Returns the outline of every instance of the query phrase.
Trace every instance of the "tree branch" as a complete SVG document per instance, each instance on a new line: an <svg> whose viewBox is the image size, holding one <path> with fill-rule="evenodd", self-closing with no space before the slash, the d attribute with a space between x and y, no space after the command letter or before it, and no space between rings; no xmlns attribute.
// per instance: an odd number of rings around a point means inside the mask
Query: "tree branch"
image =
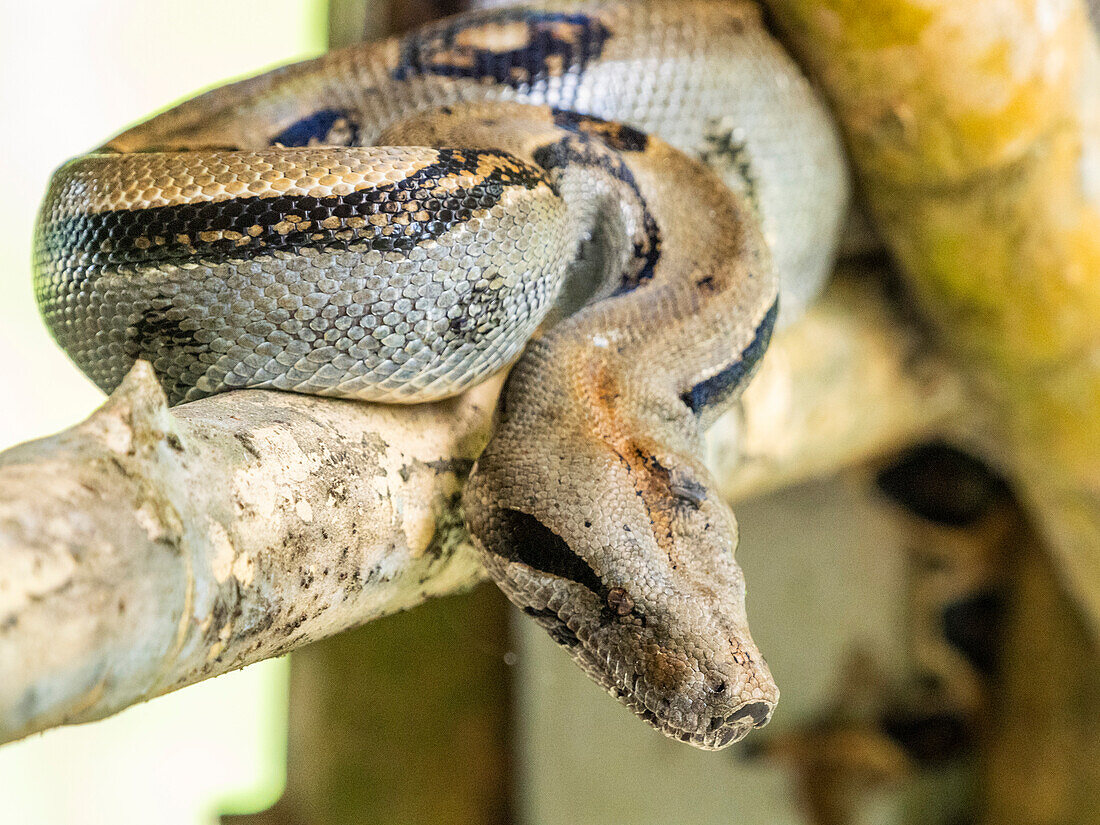
<svg viewBox="0 0 1100 825"><path fill-rule="evenodd" d="M1100 51L1085 3L1079 0L1053 5L1037 0L968 2L965 15L952 0L931 0L916 7L907 0L878 0L871 25L863 7L837 0L768 0L767 4L801 62L829 98L846 140L872 220L895 256L941 347L950 349L988 412L985 455L1002 463L1042 529L1068 587L1100 641L1100 307L1100 117Z"/></svg>
<svg viewBox="0 0 1100 825"><path fill-rule="evenodd" d="M138 363L120 388L87 421L59 434L0 453L0 742L54 726L98 719L143 700L293 649L424 600L469 586L481 577L457 508L460 485L487 438L500 380L490 381L458 399L413 407L391 407L265 391L237 391L169 409L148 364ZM898 321L866 278L842 280L807 318L777 341L740 409L712 428L708 449L725 493L735 497L834 470L843 464L901 444L949 419L963 403L959 385Z"/></svg>
<svg viewBox="0 0 1100 825"><path fill-rule="evenodd" d="M53 725L98 719L139 701L265 658L472 583L480 577L454 505L462 480L485 441L497 386L484 386L462 398L428 406L397 408L263 391L234 392L169 410L149 365L140 362L110 399L86 421L63 433L10 449L0 457L0 738L10 740Z"/></svg>

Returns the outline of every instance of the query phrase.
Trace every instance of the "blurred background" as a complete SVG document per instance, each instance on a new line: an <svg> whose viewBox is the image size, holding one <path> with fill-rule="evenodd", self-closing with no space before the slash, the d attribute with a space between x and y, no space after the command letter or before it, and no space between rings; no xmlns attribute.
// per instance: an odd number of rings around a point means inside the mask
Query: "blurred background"
<svg viewBox="0 0 1100 825"><path fill-rule="evenodd" d="M784 697L770 726L726 752L703 754L653 733L591 683L535 624L518 618L494 587L443 599L295 653L161 698L99 723L49 732L0 749L0 822L22 825L160 823L259 825L326 825L340 823L714 824L775 825L942 825L1100 822L1100 784L1090 766L1099 702L1094 658L1082 657L1081 629L1061 603L1043 554L1006 487L985 468L944 445L927 445L901 456L738 505L750 617ZM406 28L460 3L248 0L166 5L116 0L108 10L65 0L37 7L0 0L0 106L6 125L0 167L7 194L0 201L0 448L63 428L87 414L102 399L49 340L34 307L28 258L35 210L53 168L136 120L211 85L360 39Z"/></svg>

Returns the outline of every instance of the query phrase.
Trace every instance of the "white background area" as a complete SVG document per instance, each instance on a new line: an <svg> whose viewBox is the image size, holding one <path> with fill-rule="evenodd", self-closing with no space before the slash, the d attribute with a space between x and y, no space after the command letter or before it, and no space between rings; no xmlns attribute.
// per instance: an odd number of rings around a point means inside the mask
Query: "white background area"
<svg viewBox="0 0 1100 825"><path fill-rule="evenodd" d="M0 448L61 429L88 415L103 395L85 380L54 345L37 315L32 292L30 255L34 216L52 170L67 158L89 150L114 133L174 101L221 81L320 52L324 42L322 0L193 0L177 3L0 0L0 377ZM100 723L52 731L0 749L0 822L5 825L214 823L218 809L263 807L280 793L285 749L285 661L268 662L145 704Z"/></svg>

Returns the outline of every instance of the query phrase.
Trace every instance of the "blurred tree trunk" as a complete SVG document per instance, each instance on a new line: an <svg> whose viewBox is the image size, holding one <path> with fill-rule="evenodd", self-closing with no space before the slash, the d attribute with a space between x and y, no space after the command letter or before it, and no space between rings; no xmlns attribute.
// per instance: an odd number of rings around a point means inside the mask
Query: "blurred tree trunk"
<svg viewBox="0 0 1100 825"><path fill-rule="evenodd" d="M329 45L335 48L403 32L434 19L457 13L468 4L462 0L329 0Z"/></svg>
<svg viewBox="0 0 1100 825"><path fill-rule="evenodd" d="M414 610L392 616L295 652L291 664L287 791L274 807L256 815L224 817L226 825L327 825L429 823L436 825L502 825L509 821L511 713L509 668L507 664L507 602L494 585L483 585L470 593L431 601Z"/></svg>
<svg viewBox="0 0 1100 825"><path fill-rule="evenodd" d="M1049 550L1032 536L1024 540L1015 574L1003 649L1004 659L992 710L992 730L987 750L984 786L984 822L990 825L1091 825L1100 821L1100 653L1079 610L1062 588Z"/></svg>

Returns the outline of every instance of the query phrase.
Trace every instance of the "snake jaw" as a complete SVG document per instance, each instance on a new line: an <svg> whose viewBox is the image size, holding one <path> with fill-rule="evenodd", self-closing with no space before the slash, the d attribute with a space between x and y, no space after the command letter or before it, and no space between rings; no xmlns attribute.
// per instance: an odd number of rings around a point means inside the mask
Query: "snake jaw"
<svg viewBox="0 0 1100 825"><path fill-rule="evenodd" d="M703 750L721 750L740 740L755 728L763 727L770 720L779 694L767 676L767 685L740 692L730 699L716 695L713 688L705 686L670 696L649 677L631 668L623 669L622 644L604 644L586 619L592 606L578 584L562 586L561 581L548 576L531 575L532 571L515 562L501 564L498 556L482 551L490 574L507 595L541 626L568 652L586 674L640 718L664 735ZM644 649L646 644L642 635L632 635L634 648Z"/></svg>
<svg viewBox="0 0 1100 825"><path fill-rule="evenodd" d="M676 707L676 703L659 696L657 691L646 684L638 674L629 673L619 678L614 686L603 684L609 693L620 701L634 713L666 736L691 745L699 749L712 751L724 749L745 737L752 729L762 727L770 721L778 695L777 691L768 699L747 699L730 712L718 711L695 712ZM599 679L596 668L589 668L582 662L582 666L589 675Z"/></svg>
<svg viewBox="0 0 1100 825"><path fill-rule="evenodd" d="M643 700L633 697L623 701L634 713L668 736L691 745L699 749L714 751L723 749L739 741L755 728L763 727L770 719L775 706L773 702L759 700L746 702L733 712L725 715L694 716L695 724L688 724L686 719L678 719L666 708L651 711Z"/></svg>
<svg viewBox="0 0 1100 825"><path fill-rule="evenodd" d="M709 560L704 574L712 586L694 589L691 572L683 570L677 587L667 588L660 599L647 598L645 582L621 580L612 562L599 572L540 519L513 508L501 508L490 517L491 527L483 523L474 528L482 558L489 573L507 596L563 647L589 676L646 722L666 736L705 750L722 750L769 721L779 694L744 624L743 587L740 572L728 552ZM633 546L631 554L642 554L641 548Z"/></svg>

